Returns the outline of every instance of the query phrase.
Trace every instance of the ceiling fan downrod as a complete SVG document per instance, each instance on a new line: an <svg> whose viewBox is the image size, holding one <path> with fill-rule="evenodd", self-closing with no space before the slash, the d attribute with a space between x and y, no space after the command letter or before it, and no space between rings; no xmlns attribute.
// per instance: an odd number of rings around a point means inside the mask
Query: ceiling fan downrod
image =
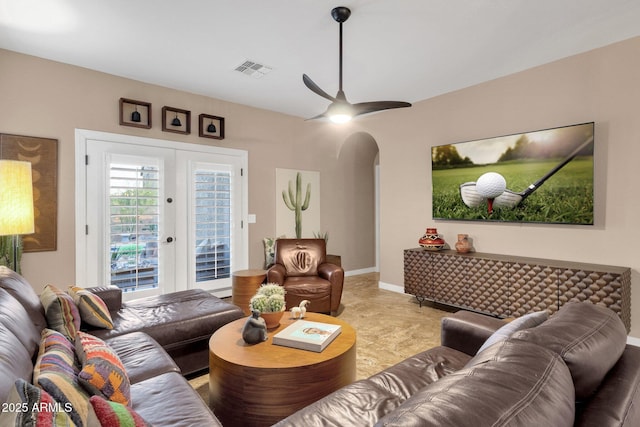
<svg viewBox="0 0 640 427"><path fill-rule="evenodd" d="M351 14L350 8L340 6L333 9L332 8L331 15L335 21L339 23L339 90L337 98L347 98L344 96L343 87L343 25L342 24L347 21Z"/></svg>

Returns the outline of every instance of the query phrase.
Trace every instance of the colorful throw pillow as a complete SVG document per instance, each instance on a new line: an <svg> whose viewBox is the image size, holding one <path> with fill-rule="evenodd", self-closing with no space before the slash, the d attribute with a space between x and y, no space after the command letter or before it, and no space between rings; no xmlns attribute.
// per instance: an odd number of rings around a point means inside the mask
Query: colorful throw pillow
<svg viewBox="0 0 640 427"><path fill-rule="evenodd" d="M48 393L52 398L66 409L70 409L67 413L74 423L79 426L90 425L86 423L91 419L93 410L89 402L89 396L77 381L79 369L76 363L74 347L61 333L50 329L45 329L42 333L42 338L38 355L34 368L33 382Z"/></svg>
<svg viewBox="0 0 640 427"><path fill-rule="evenodd" d="M107 306L100 297L83 288L75 286L69 286L68 293L72 298L77 307L82 321L90 325L106 329L113 329L113 321Z"/></svg>
<svg viewBox="0 0 640 427"><path fill-rule="evenodd" d="M80 327L81 318L78 310L71 296L51 284L45 286L40 298L45 311L45 315L48 327L62 333L71 341L75 340L76 334Z"/></svg>
<svg viewBox="0 0 640 427"><path fill-rule="evenodd" d="M18 379L10 392L8 398L0 412L0 425L5 426L38 426L67 427L73 424L69 414L71 410L70 404L61 404L55 401L51 395L45 391L29 383L22 379Z"/></svg>
<svg viewBox="0 0 640 427"><path fill-rule="evenodd" d="M530 313L520 317L506 324L494 332L485 342L480 348L477 353L479 353L485 349L496 343L507 339L516 332L538 326L548 319L548 312L545 310L541 311Z"/></svg>
<svg viewBox="0 0 640 427"><path fill-rule="evenodd" d="M130 405L131 401L130 392L130 381L126 373L125 368L117 354L102 339L80 331L76 340L76 352L82 364L82 368L78 376L79 383L92 395L98 395L108 400L120 403L124 405Z"/></svg>
<svg viewBox="0 0 640 427"><path fill-rule="evenodd" d="M150 426L143 418L132 409L127 406L116 402L111 402L97 395L91 397L90 400L97 417L102 427L145 427Z"/></svg>

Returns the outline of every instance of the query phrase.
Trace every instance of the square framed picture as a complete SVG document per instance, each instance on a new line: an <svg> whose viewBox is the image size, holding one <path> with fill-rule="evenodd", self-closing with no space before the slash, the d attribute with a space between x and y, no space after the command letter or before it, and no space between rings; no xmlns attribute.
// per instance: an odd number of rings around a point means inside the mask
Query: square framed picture
<svg viewBox="0 0 640 427"><path fill-rule="evenodd" d="M170 132L182 134L190 134L191 130L191 111L165 106L162 109L162 130L166 132Z"/></svg>
<svg viewBox="0 0 640 427"><path fill-rule="evenodd" d="M225 136L224 131L225 133L225 119L222 117L204 114L199 114L199 136L207 138L222 140Z"/></svg>
<svg viewBox="0 0 640 427"><path fill-rule="evenodd" d="M130 126L148 129L152 127L151 103L124 98L120 98L119 103L119 124L125 126Z"/></svg>

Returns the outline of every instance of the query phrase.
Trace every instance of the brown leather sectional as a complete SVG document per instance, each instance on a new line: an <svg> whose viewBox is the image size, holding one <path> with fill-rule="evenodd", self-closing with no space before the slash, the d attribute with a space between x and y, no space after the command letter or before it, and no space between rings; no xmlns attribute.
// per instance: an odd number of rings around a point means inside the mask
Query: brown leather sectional
<svg viewBox="0 0 640 427"><path fill-rule="evenodd" d="M565 305L541 325L517 332L477 353L484 341L506 323L502 320L471 312L461 311L442 320L442 345L415 355L375 375L347 386L282 420L277 426L362 426L366 425L407 427L416 426L458 427L505 426L586 426L599 427L640 425L640 348L626 344L626 330L620 318L609 309L586 302L572 302Z"/></svg>
<svg viewBox="0 0 640 427"><path fill-rule="evenodd" d="M126 302L122 302L122 291L115 286L86 288L91 292L101 297L108 307L115 327L111 330L94 328L84 324L86 331L105 340L134 332L143 332L159 343L179 367L183 375L187 375L208 369L209 365L208 341L212 334L223 325L245 316L241 309L214 296L203 290L198 289L175 292L163 295L137 299Z"/></svg>
<svg viewBox="0 0 640 427"><path fill-rule="evenodd" d="M217 426L222 425L184 377L184 373L208 368L208 352L202 355L201 349L207 346L208 339L215 330L228 322L244 316L242 310L203 291L188 291L122 303L118 288L97 289L111 309L115 328L111 330L93 330L88 332L101 335L122 361L131 383L131 399L133 409L153 426ZM47 325L40 299L28 282L8 268L0 266L0 402L4 402L18 377L31 382L34 362L38 352L41 332Z"/></svg>

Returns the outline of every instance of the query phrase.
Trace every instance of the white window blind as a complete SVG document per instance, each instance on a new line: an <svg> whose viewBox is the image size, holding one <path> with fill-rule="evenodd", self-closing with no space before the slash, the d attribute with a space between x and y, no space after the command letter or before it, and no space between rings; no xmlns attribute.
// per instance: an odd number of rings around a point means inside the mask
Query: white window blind
<svg viewBox="0 0 640 427"><path fill-rule="evenodd" d="M231 172L197 168L193 174L195 194L193 209L195 213L195 225L196 283L230 277L231 269L232 215L232 177Z"/></svg>
<svg viewBox="0 0 640 427"><path fill-rule="evenodd" d="M134 164L118 164L112 163L110 167L109 200L109 239L111 259L111 284L119 287L125 291L133 291L158 287L158 260L159 240L158 236L160 191L159 186L159 171L157 166Z"/></svg>

